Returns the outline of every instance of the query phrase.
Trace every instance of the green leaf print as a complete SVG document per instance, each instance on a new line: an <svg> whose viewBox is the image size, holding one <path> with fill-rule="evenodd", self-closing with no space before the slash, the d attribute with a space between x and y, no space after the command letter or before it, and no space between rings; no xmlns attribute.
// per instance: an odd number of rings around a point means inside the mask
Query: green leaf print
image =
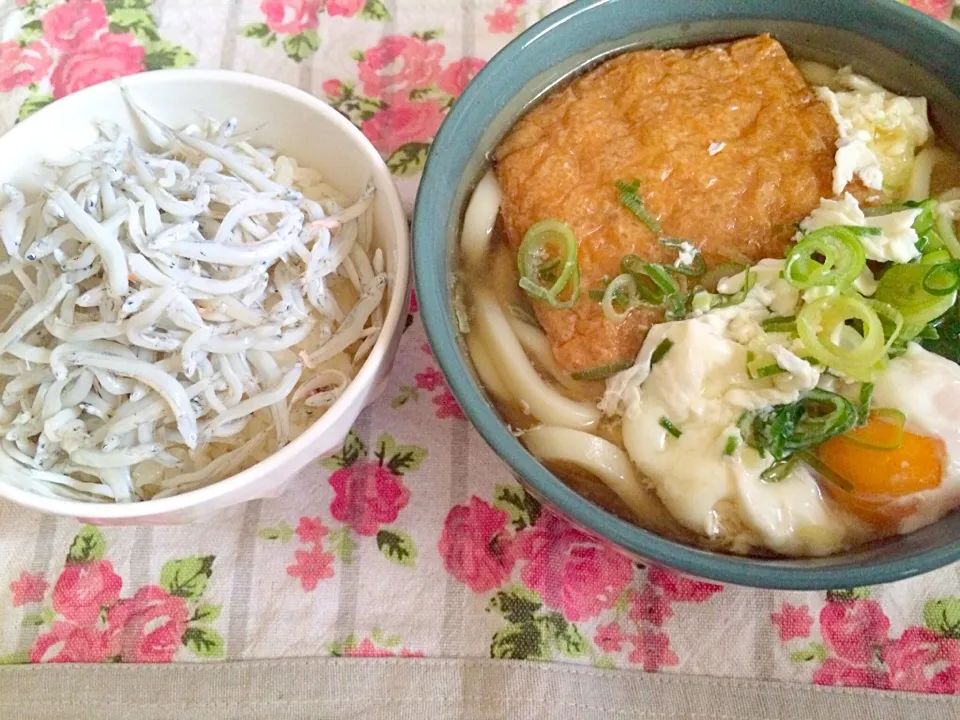
<svg viewBox="0 0 960 720"><path fill-rule="evenodd" d="M39 19L35 19L21 25L19 34L16 41L23 47L33 41L40 39L43 35L42 21Z"/></svg>
<svg viewBox="0 0 960 720"><path fill-rule="evenodd" d="M514 586L505 590L499 591L490 599L487 610L493 611L503 616L506 621L511 624L533 621L536 612L541 609L542 603L538 595L534 592L520 586Z"/></svg>
<svg viewBox="0 0 960 720"><path fill-rule="evenodd" d="M330 551L339 558L342 563L346 565L353 563L353 554L357 546L357 542L353 539L350 527L345 527L333 532L327 538L327 545Z"/></svg>
<svg viewBox="0 0 960 720"><path fill-rule="evenodd" d="M589 642L575 625L569 622L560 613L550 613L536 617L535 622L540 630L544 645L548 644L564 656L571 657L580 657L588 654L590 647Z"/></svg>
<svg viewBox="0 0 960 720"><path fill-rule="evenodd" d="M207 556L195 556L169 561L161 568L160 586L170 594L192 600L198 600L202 597L212 573L213 565L215 558L212 554Z"/></svg>
<svg viewBox="0 0 960 720"><path fill-rule="evenodd" d="M419 469L427 455L427 450L421 446L413 445L397 445L393 437L388 433L383 433L378 439L376 444L375 457L395 474L402 475Z"/></svg>
<svg viewBox="0 0 960 720"><path fill-rule="evenodd" d="M791 653L790 658L793 663L804 663L814 661L821 664L827 659L827 651L824 645L820 643L812 643L807 647Z"/></svg>
<svg viewBox="0 0 960 720"><path fill-rule="evenodd" d="M417 551L412 539L405 533L394 530L380 530L376 536L377 547L384 556L392 562L403 566L410 567L414 566L417 555Z"/></svg>
<svg viewBox="0 0 960 720"><path fill-rule="evenodd" d="M496 485L493 506L506 512L515 529L519 531L535 524L541 511L541 504L521 487L516 485Z"/></svg>
<svg viewBox="0 0 960 720"><path fill-rule="evenodd" d="M52 102L54 99L52 95L35 93L30 95L26 99L21 105L18 114L16 122L20 122Z"/></svg>
<svg viewBox="0 0 960 720"><path fill-rule="evenodd" d="M411 33L412 37L419 39L425 42L428 42L438 38L443 35L443 30L439 28L435 28L420 32L415 32Z"/></svg>
<svg viewBox="0 0 960 720"><path fill-rule="evenodd" d="M930 630L946 637L960 639L960 597L955 596L928 601L924 606L923 613L925 624Z"/></svg>
<svg viewBox="0 0 960 720"><path fill-rule="evenodd" d="M113 33L121 33L132 32L142 43L146 44L160 40L155 21L147 8L129 7L118 7L109 14L110 20L109 30Z"/></svg>
<svg viewBox="0 0 960 720"><path fill-rule="evenodd" d="M311 55L318 49L320 42L320 38L315 30L309 29L298 34L289 36L283 40L283 47L288 57L298 62L300 62Z"/></svg>
<svg viewBox="0 0 960 720"><path fill-rule="evenodd" d="M291 539L294 533L294 529L290 524L285 521L281 521L275 526L261 528L258 532L258 536L265 540L278 540L282 543L288 543Z"/></svg>
<svg viewBox="0 0 960 720"><path fill-rule="evenodd" d="M358 643L356 636L354 634L350 634L342 641L331 644L329 650L331 655L335 657L342 657L349 651L357 647Z"/></svg>
<svg viewBox="0 0 960 720"><path fill-rule="evenodd" d="M355 61L359 63L363 61L366 57L364 52L360 50L354 50L349 52L349 56Z"/></svg>
<svg viewBox="0 0 960 720"><path fill-rule="evenodd" d="M533 659L548 659L549 655L545 650L540 628L533 620L521 623L512 623L505 626L496 632L491 643L491 657L497 659L514 659L518 660Z"/></svg>
<svg viewBox="0 0 960 720"><path fill-rule="evenodd" d="M103 559L106 551L106 541L100 530L96 527L91 525L84 525L75 537L69 549L66 560L72 563L82 563L91 562Z"/></svg>
<svg viewBox="0 0 960 720"><path fill-rule="evenodd" d="M224 654L224 641L221 635L215 630L205 627L190 627L183 633L182 642L191 652L200 657L211 658L222 658Z"/></svg>
<svg viewBox="0 0 960 720"><path fill-rule="evenodd" d="M220 617L222 606L218 605L201 604L196 609L193 615L190 619L191 622L195 622L206 625L213 623Z"/></svg>
<svg viewBox="0 0 960 720"><path fill-rule="evenodd" d="M393 175L406 176L413 175L421 171L426 160L427 155L431 146L430 143L413 142L402 145L387 159L387 164Z"/></svg>
<svg viewBox="0 0 960 720"><path fill-rule="evenodd" d="M251 23L240 28L239 33L242 37L258 38L262 39L273 33L265 23Z"/></svg>
<svg viewBox="0 0 960 720"><path fill-rule="evenodd" d="M340 453L321 459L320 463L323 468L330 470L334 470L344 468L353 464L367 455L367 450L364 444L354 432L350 431L347 435Z"/></svg>
<svg viewBox="0 0 960 720"><path fill-rule="evenodd" d="M604 655L598 657L594 662L594 667L601 669L608 669L613 670L618 668L614 660L608 656Z"/></svg>
<svg viewBox="0 0 960 720"><path fill-rule="evenodd" d="M0 656L0 666L6 665L23 664L28 664L30 661L29 651L18 651L5 656Z"/></svg>
<svg viewBox="0 0 960 720"><path fill-rule="evenodd" d="M154 70L168 68L177 68L189 66L195 63L195 57L183 47L164 41L147 44L147 51L144 61L146 70Z"/></svg>
<svg viewBox="0 0 960 720"><path fill-rule="evenodd" d="M410 401L419 402L420 396L419 390L415 387L410 385L401 385L399 388L399 393L391 402L391 407L394 409L398 409Z"/></svg>
<svg viewBox="0 0 960 720"><path fill-rule="evenodd" d="M870 597L870 587L856 587L852 588L827 591L827 600L835 602L849 602L858 599L865 599Z"/></svg>
<svg viewBox="0 0 960 720"><path fill-rule="evenodd" d="M386 22L391 19L391 15L382 0L366 0L365 4L360 13L359 17L365 20Z"/></svg>

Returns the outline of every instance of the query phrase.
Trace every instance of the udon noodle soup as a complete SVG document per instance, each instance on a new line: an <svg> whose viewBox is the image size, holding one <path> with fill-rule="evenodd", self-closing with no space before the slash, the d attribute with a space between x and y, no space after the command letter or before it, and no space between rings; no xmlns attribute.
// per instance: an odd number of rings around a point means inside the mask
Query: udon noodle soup
<svg viewBox="0 0 960 720"><path fill-rule="evenodd" d="M601 507L654 532L701 546L738 554L823 556L932 523L960 504L960 315L956 304L960 275L960 249L954 221L960 212L960 158L936 138L923 97L901 97L849 69L791 60L775 39L762 36L692 49L630 51L600 64L549 95L522 118L499 145L465 212L455 301L460 329L479 378L502 415L528 449L566 482Z"/></svg>

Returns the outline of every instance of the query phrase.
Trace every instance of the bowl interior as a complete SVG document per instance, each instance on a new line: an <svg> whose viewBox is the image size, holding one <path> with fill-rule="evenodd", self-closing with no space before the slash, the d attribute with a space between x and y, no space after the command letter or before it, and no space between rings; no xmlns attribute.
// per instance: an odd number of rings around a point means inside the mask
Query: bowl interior
<svg viewBox="0 0 960 720"><path fill-rule="evenodd" d="M793 55L838 66L848 65L899 93L927 96L936 131L960 147L960 67L948 60L960 54L960 34L896 3L830 0L804 4L789 0L742 0L736 3L710 2L664 3L653 0L580 0L541 21L510 44L480 73L452 110L436 139L423 177L414 220L417 289L424 323L438 361L462 407L489 444L535 494L548 501L578 523L606 537L633 554L704 577L752 586L803 589L838 588L892 581L935 568L960 557L960 514L954 514L914 534L876 543L843 555L813 559L762 559L728 556L683 545L656 536L611 515L573 492L528 453L504 425L479 384L454 325L450 281L457 269L457 235L469 193L487 166L490 153L521 114L541 96L589 64L629 48L690 46L762 33L774 35Z"/></svg>
<svg viewBox="0 0 960 720"><path fill-rule="evenodd" d="M55 102L0 138L0 183L14 183L30 197L40 191L37 168L43 160L61 158L97 139L94 120L113 120L147 147L149 136L122 96L120 82L127 87L135 103L151 116L176 129L207 116L221 121L233 116L239 120L238 133L251 132L257 145L268 145L317 170L348 196L358 197L371 180L378 187L374 208L374 244L383 250L391 285L389 307L380 339L357 376L336 403L297 439L256 465L218 483L174 497L131 504L105 505L50 499L0 484L0 496L44 511L90 518L137 518L199 506L280 472L286 477L342 437L353 418L341 419L348 409L360 405L380 379L378 365L394 353L406 307L409 284L409 250L406 220L390 174L375 150L352 124L319 100L299 90L265 78L226 71L174 70L139 74L89 88ZM324 437L343 432L326 445Z"/></svg>

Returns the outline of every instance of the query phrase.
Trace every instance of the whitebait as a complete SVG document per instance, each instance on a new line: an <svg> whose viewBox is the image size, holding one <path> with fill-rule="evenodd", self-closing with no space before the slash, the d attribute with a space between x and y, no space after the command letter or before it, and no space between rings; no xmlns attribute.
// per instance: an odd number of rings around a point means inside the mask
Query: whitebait
<svg viewBox="0 0 960 720"><path fill-rule="evenodd" d="M373 184L356 199L347 198L316 172L269 148L257 147L232 118L220 124L206 118L181 130L172 130L134 106L151 142L145 149L115 123L100 121L98 141L38 169L42 194L30 198L12 184L0 185L0 306L0 481L46 496L94 502L132 502L173 495L210 484L253 464L293 439L342 394L380 334L388 279L381 250L371 247Z"/></svg>

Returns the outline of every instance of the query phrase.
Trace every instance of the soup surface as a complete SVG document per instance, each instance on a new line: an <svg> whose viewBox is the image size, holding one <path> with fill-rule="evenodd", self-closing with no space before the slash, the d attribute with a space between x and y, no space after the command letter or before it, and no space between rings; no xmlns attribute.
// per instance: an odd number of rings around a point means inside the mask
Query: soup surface
<svg viewBox="0 0 960 720"><path fill-rule="evenodd" d="M776 40L765 36L691 49L630 51L592 69L553 93L523 117L501 143L468 208L461 241L460 322L478 375L504 417L534 454L588 499L655 532L709 548L761 555L825 555L931 523L960 504L960 319L956 304L960 262L955 220L960 210L960 161L953 150L938 143L922 97L901 97L850 71L790 59Z"/></svg>

